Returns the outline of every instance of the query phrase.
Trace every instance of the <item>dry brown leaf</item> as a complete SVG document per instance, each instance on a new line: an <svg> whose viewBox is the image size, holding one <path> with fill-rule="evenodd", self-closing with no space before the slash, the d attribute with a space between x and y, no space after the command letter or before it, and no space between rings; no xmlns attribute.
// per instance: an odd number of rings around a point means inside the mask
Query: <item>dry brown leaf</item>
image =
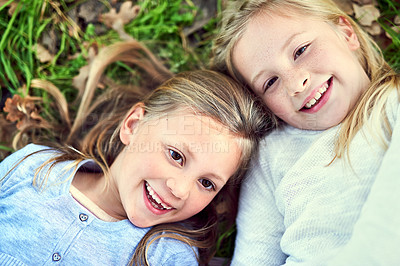
<svg viewBox="0 0 400 266"><path fill-rule="evenodd" d="M360 6L356 4L353 4L353 6L355 14L356 19L358 20L361 25L366 26L371 26L373 21L375 21L379 18L380 14L380 11L373 5L368 5Z"/></svg>
<svg viewBox="0 0 400 266"><path fill-rule="evenodd" d="M21 97L18 95L14 95L13 98L7 98L5 102L5 107L4 105L3 111L8 113L6 119L12 122L18 121L22 119L25 116L23 112L20 111L18 106L19 106L21 101Z"/></svg>
<svg viewBox="0 0 400 266"><path fill-rule="evenodd" d="M112 27L119 35L121 39L121 40L126 41L130 41L134 40L133 37L126 33L124 29L124 25L121 20L116 20L113 25Z"/></svg>
<svg viewBox="0 0 400 266"><path fill-rule="evenodd" d="M34 47L34 51L35 49L37 60L38 58L40 62L43 63L52 61L54 57L47 49L40 44L36 44Z"/></svg>
<svg viewBox="0 0 400 266"><path fill-rule="evenodd" d="M115 7L114 9L113 7L108 13L101 14L100 17L100 21L110 28L112 28L114 23L119 19L122 23L124 25L128 23L137 16L141 8L137 5L133 6L131 1L126 1L121 5L120 10L117 14Z"/></svg>
<svg viewBox="0 0 400 266"><path fill-rule="evenodd" d="M14 14L14 13L18 5L18 2L20 1L15 0L8 5L9 9L8 13L10 17L11 16ZM0 7L4 6L9 0L0 0Z"/></svg>
<svg viewBox="0 0 400 266"><path fill-rule="evenodd" d="M117 32L122 40L129 41L134 39L124 31L124 25L128 23L138 15L140 8L138 5L132 6L132 1L127 1L122 4L118 13L117 13L115 8L113 8L107 13L101 14L99 20L104 23L107 27L112 28Z"/></svg>
<svg viewBox="0 0 400 266"><path fill-rule="evenodd" d="M374 21L371 26L366 26L365 29L368 33L374 36L379 35L382 33L382 29L378 22Z"/></svg>
<svg viewBox="0 0 400 266"><path fill-rule="evenodd" d="M40 117L37 109L35 105L34 101L42 99L38 97L27 96L23 98L18 95L14 95L13 98L6 99L5 106L3 109L3 111L8 113L6 119L12 122L17 122L16 128L20 130L23 128L26 128L34 124L38 125L42 124L43 125L48 125L47 121Z"/></svg>
<svg viewBox="0 0 400 266"><path fill-rule="evenodd" d="M400 24L400 16L397 15L394 20L394 22L397 26L398 25Z"/></svg>
<svg viewBox="0 0 400 266"><path fill-rule="evenodd" d="M93 23L98 21L98 15L106 10L105 4L101 2L103 1L93 0L86 0L81 4L79 5L79 9L77 12L77 16L85 21L85 24Z"/></svg>
<svg viewBox="0 0 400 266"><path fill-rule="evenodd" d="M79 92L79 96L81 93L81 91L84 91L85 85L89 74L90 66L89 64L84 66L79 69L79 74L72 79L72 84Z"/></svg>

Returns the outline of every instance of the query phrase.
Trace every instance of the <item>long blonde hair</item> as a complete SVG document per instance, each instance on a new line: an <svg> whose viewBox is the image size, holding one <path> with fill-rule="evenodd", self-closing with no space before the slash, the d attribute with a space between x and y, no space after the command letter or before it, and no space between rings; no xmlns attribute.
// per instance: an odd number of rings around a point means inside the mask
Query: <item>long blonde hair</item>
<svg viewBox="0 0 400 266"><path fill-rule="evenodd" d="M248 22L261 11L277 14L284 14L289 11L289 15L301 14L306 16L318 18L334 26L338 25L340 18L343 17L349 21L355 32L360 43L360 48L357 52L358 59L371 81L370 85L365 91L356 107L352 110L342 122L335 146L335 154L337 158L342 157L348 150L351 141L364 124L368 124L369 128L373 129L380 128L386 132L370 130L374 136L376 136L386 149L387 144L384 138L385 133L391 134L391 130L388 125L388 121L384 113L385 104L391 91L396 87L398 91L400 87L399 78L384 59L382 53L377 45L363 29L331 0L246 0L244 1L232 1L229 7L224 11L220 31L214 42L214 56L212 62L212 68L222 72L228 74L245 86L248 86L235 67L232 61L232 54L236 44L246 30ZM275 119L276 123L279 119ZM366 123L369 119L370 123Z"/></svg>
<svg viewBox="0 0 400 266"><path fill-rule="evenodd" d="M168 237L178 239L192 246L199 248L199 263L207 264L213 255L220 219L217 214L217 205L223 201L230 209L227 218L233 221L236 211L238 184L247 168L251 156L255 154L259 140L269 127L269 122L262 105L233 80L227 76L217 72L208 70L201 70L186 72L174 75L161 64L143 45L136 41L132 41L113 45L100 51L95 70L91 70L89 78L80 108L69 135L61 145L45 143L62 151L60 155L47 162L51 168L57 163L69 160L74 161L76 165L84 159L92 159L101 167L106 177L109 176L109 168L124 147L118 136L120 125L126 114L136 103L140 102L144 103L145 113L145 119L189 108L194 112L211 118L225 127L236 137L242 151L240 165L236 172L214 199L206 208L196 215L180 223L156 225L150 229L140 242L130 263L137 265L148 265L147 256L147 251L151 243L161 237ZM135 86L119 86L111 87L91 103L95 96L94 92L106 66L118 60L133 66L138 66L141 70L141 85Z"/></svg>

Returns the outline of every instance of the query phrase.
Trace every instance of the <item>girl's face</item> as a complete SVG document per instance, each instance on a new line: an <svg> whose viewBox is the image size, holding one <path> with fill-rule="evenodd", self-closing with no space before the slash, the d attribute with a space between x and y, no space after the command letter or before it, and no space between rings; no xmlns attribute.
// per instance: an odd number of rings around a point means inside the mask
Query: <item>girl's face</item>
<svg viewBox="0 0 400 266"><path fill-rule="evenodd" d="M140 123L144 110L138 105L126 119L121 129L120 137L126 147L111 166L111 189L119 200L114 209L118 211L120 217L127 218L135 225L141 227L147 227L162 223L182 221L198 213L209 204L214 197L236 171L239 164L241 153L237 140L224 128L213 120L205 116L190 114L185 110L178 114L174 114Z"/></svg>
<svg viewBox="0 0 400 266"><path fill-rule="evenodd" d="M369 81L368 77L359 62L355 52L359 47L358 39L351 26L346 19L342 18L338 26L333 26L323 21L302 16L292 16L268 15L261 12L250 21L244 34L237 43L233 51L233 62L235 67L257 95L261 97L266 105L273 113L292 126L303 129L322 130L332 127L340 123L355 105L363 91L367 88Z"/></svg>

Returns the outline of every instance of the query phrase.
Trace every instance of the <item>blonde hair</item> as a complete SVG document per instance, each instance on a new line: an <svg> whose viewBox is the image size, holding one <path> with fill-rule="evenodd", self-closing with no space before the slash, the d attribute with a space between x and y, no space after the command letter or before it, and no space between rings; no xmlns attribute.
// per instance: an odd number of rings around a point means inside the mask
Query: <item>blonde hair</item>
<svg viewBox="0 0 400 266"><path fill-rule="evenodd" d="M331 0L248 0L246 1L232 1L230 7L225 10L223 16L220 31L214 42L212 68L230 75L236 80L246 86L248 86L235 67L232 61L232 54L236 44L246 30L247 25L252 18L261 12L290 15L301 14L310 17L318 18L322 21L325 21L333 26L338 25L340 18L343 17L349 21L355 32L360 43L360 48L357 52L358 59L371 81L370 85L365 91L356 107L352 110L342 122L335 146L335 157L339 158L348 152L349 145L356 134L369 119L368 128L374 129L380 128L386 132L379 131L376 135L371 129L371 131L387 149L387 144L384 138L385 133L391 134L391 130L388 124L388 120L384 113L385 104L391 91L396 87L398 91L400 87L399 78L384 59L382 53L377 45L363 29ZM279 119L275 118L276 124Z"/></svg>
<svg viewBox="0 0 400 266"><path fill-rule="evenodd" d="M216 207L222 201L231 206L229 219L233 220L236 210L238 184L243 176L251 156L255 154L259 140L267 130L269 124L263 106L229 77L218 72L207 70L201 70L186 72L174 75L170 72L141 44L137 40L113 45L101 51L98 57L102 59L95 64L96 68L91 70L87 86L77 116L70 133L63 145L49 144L61 152L60 156L54 158L46 163L51 164L50 169L57 163L69 160L74 161L75 166L84 159L92 159L101 167L107 178L109 174L109 168L124 147L118 136L120 126L126 114L136 103L143 102L145 111L145 119L149 119L169 113L189 109L195 114L200 114L211 118L228 129L230 133L236 137L241 148L241 158L239 168L210 204L198 214L180 223L156 225L150 229L140 242L134 254L130 264L141 265L147 265L147 251L151 243L161 237L175 238L199 248L199 263L207 263L213 255L220 218L217 214ZM118 86L110 87L92 103L97 85L102 76L104 69L111 63L118 60L141 69L141 84L137 86Z"/></svg>

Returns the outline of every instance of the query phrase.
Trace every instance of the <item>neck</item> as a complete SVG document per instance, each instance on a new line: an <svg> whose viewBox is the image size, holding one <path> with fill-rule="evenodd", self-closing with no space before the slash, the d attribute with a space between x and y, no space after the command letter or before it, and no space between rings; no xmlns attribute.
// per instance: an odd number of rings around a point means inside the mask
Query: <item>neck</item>
<svg viewBox="0 0 400 266"><path fill-rule="evenodd" d="M83 194L88 198L101 209L109 215L119 220L126 219L124 210L119 199L119 195L116 189L110 183L106 181L106 178L103 173L96 173L80 172L78 171L72 181L72 185ZM93 212L91 209L90 205L80 202L84 207Z"/></svg>

